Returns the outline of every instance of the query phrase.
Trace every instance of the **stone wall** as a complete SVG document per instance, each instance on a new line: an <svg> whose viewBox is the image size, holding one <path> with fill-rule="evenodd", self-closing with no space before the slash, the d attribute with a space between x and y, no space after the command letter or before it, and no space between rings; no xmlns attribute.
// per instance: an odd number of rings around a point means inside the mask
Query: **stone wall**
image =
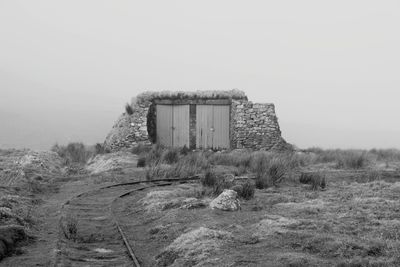
<svg viewBox="0 0 400 267"><path fill-rule="evenodd" d="M109 149L112 151L116 151L120 150L124 148L131 148L136 146L140 143L147 144L151 144L148 133L147 124L147 116L151 102L147 102L136 105L131 105L133 110L133 114L131 115L124 113L121 115L113 126L104 143L105 148Z"/></svg>
<svg viewBox="0 0 400 267"><path fill-rule="evenodd" d="M276 114L274 104L261 104L240 100L233 100L231 107L231 148L247 148L267 150L273 149L278 150L285 149L286 143L281 136L281 133Z"/></svg>
<svg viewBox="0 0 400 267"><path fill-rule="evenodd" d="M232 149L239 148L246 148L268 150L283 150L290 149L290 145L281 137L281 133L277 117L275 113L275 108L273 104L258 104L247 101L247 97L241 95L236 91L234 92L242 97L240 99L228 98L224 98L231 103L230 126L230 145ZM121 115L106 138L104 143L106 148L112 151L117 151L126 148L134 147L141 143L144 144L150 144L156 140L156 124L155 126L156 119L155 102L157 98L152 99L151 95L147 95L132 101L133 114L131 115L125 113ZM208 101L204 97L202 100L187 98L186 100L190 106L190 131L195 131L196 127L196 107L194 103L197 101ZM195 145L195 133L192 133L190 143L193 149Z"/></svg>

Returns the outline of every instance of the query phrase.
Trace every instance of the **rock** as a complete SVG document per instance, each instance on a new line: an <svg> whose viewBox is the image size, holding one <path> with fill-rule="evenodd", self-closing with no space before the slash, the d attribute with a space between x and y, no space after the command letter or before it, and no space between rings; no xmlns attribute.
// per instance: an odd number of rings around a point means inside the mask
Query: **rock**
<svg viewBox="0 0 400 267"><path fill-rule="evenodd" d="M237 192L233 190L227 189L225 189L217 198L212 201L211 201L210 205L211 209L217 209L227 211L236 211L241 208L240 207L240 203L238 199L237 198Z"/></svg>

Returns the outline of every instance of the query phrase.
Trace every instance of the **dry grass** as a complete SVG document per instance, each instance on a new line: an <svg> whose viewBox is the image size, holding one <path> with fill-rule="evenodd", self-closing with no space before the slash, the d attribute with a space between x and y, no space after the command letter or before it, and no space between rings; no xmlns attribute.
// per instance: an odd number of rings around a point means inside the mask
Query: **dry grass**
<svg viewBox="0 0 400 267"><path fill-rule="evenodd" d="M113 153L99 154L92 158L88 161L85 169L92 174L98 174L114 170L126 168L131 166L135 164L136 160L135 156L128 152L115 152Z"/></svg>
<svg viewBox="0 0 400 267"><path fill-rule="evenodd" d="M205 199L205 200L198 199L203 196L202 188L195 185L181 185L172 189L164 190L159 190L151 191L143 198L139 201L147 212L159 212L164 210L180 208L202 207L206 206L209 200Z"/></svg>
<svg viewBox="0 0 400 267"><path fill-rule="evenodd" d="M152 216L152 225L163 225L162 235L152 235L154 243L164 242L164 248L160 248L156 263L162 266L194 266L198 265L261 266L400 266L400 182L387 182L387 170L375 168L377 159L371 152L355 151L324 151L284 154L264 152L234 151L222 153L190 153L186 156L180 155L178 162L169 165L169 175L178 169L185 173L190 166L195 166L204 176L198 191L181 190L179 194L166 192L156 193L143 207L151 206L157 211L157 215ZM215 197L213 192L227 186L242 196L241 212L226 212L212 211L206 208L192 211L181 208L186 199L204 200L204 196ZM177 238L178 233L187 233L200 227L230 233L230 238L224 239L215 250L214 243L210 243L211 251L196 250L190 245L196 241L187 242ZM222 168L234 174L237 166L245 167L248 177L258 172L266 177L269 188L254 189L253 180L249 179L242 183L244 177L233 179L216 171ZM392 173L392 181L398 181L398 171ZM208 256L204 257L197 258L195 253ZM205 248L202 244L195 243L198 248ZM398 162L391 162L392 166L399 166ZM295 179L289 179L294 172ZM149 218L145 217L143 222L148 222ZM343 164L337 167L341 159Z"/></svg>
<svg viewBox="0 0 400 267"><path fill-rule="evenodd" d="M168 174L169 177L177 177L182 178L189 177L195 175L197 175L204 172L210 168L210 164L205 155L203 152L192 152L194 153L189 153L188 155L181 158L180 158L178 162L172 166L171 170Z"/></svg>
<svg viewBox="0 0 400 267"><path fill-rule="evenodd" d="M125 110L128 115L132 115L133 114L133 110L130 104L127 103L125 106Z"/></svg>
<svg viewBox="0 0 400 267"><path fill-rule="evenodd" d="M191 92L191 91L187 92L183 91L166 91L156 92L150 91L144 92L138 95L133 101L132 105L140 105L147 102L150 102L156 99L170 99L174 100L181 99L246 99L247 101L247 97L244 92L236 89L226 91L195 91Z"/></svg>
<svg viewBox="0 0 400 267"><path fill-rule="evenodd" d="M179 158L166 165L165 155L169 152L161 148L154 148L150 157L156 164L147 165L151 179L163 177L186 177L195 174L202 174L202 184L193 185L196 189L183 186L167 188L149 193L138 202L130 202L129 207L136 203L147 212L135 214L135 220L140 220L136 216L142 216L144 232L150 232L151 237L143 242L153 242L158 248L157 265L162 266L224 266L326 266L400 266L400 209L400 182L394 183L387 182L387 169L376 168L378 159L383 160L396 157L396 153L387 154L370 151L317 150L294 153L281 153L241 151L221 152L188 152L186 156L181 153L171 152ZM235 190L241 198L241 211L237 212L212 211L208 208L189 210L187 206L207 203L214 193L226 187ZM267 186L260 189L254 189L254 181L245 177L234 177L240 167L242 172L251 177L258 175ZM205 234L209 230L227 233L220 238ZM392 181L398 181L398 171L393 173ZM392 166L399 166L399 162L390 162ZM207 230L195 231L202 227Z"/></svg>
<svg viewBox="0 0 400 267"><path fill-rule="evenodd" d="M231 239L232 235L228 232L209 229L204 227L199 228L183 234L176 239L156 257L158 266L169 266L173 264L176 266L199 266L213 263L209 261L209 256L217 252L223 243Z"/></svg>
<svg viewBox="0 0 400 267"><path fill-rule="evenodd" d="M285 165L285 162L280 158L274 158L270 159L266 158L259 158L256 164L256 187L259 189L267 188L269 187L278 185L283 180L286 173L288 169L288 165Z"/></svg>
<svg viewBox="0 0 400 267"><path fill-rule="evenodd" d="M76 143L69 143L69 144L65 146L61 146L57 144L54 145L51 149L51 151L56 152L64 161L66 165L79 164L83 165L87 163L90 158L94 155L94 151L92 150L91 150L82 143L74 142Z"/></svg>
<svg viewBox="0 0 400 267"><path fill-rule="evenodd" d="M303 184L310 184L312 190L325 189L327 184L326 179L326 175L322 173L318 172L314 173L306 173L302 172L299 178L299 182Z"/></svg>
<svg viewBox="0 0 400 267"><path fill-rule="evenodd" d="M69 239L67 240L77 241L78 237L78 221L76 217L70 214L69 214L62 218L62 225L61 227L63 231L65 238Z"/></svg>

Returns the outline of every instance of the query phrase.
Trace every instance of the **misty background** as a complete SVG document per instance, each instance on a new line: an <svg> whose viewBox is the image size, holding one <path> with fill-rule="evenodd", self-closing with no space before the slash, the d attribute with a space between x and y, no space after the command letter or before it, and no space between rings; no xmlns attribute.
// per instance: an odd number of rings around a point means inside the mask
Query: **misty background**
<svg viewBox="0 0 400 267"><path fill-rule="evenodd" d="M400 104L400 37L398 30L400 23L400 1L345 0L329 1L308 0L292 1L128 1L71 0L65 1L40 0L34 1L0 0L0 148L23 148L47 149L57 142L63 144L73 141L81 141L87 144L102 143L114 122L124 110L124 105L134 96L146 90L226 90L237 88L245 91L252 102L274 102L283 136L286 140L302 148L317 146L328 148L400 148Z"/></svg>

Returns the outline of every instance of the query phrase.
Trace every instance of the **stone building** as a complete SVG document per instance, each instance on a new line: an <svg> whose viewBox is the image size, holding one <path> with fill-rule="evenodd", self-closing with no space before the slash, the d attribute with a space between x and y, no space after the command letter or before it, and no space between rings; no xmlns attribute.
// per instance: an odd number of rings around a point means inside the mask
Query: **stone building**
<svg viewBox="0 0 400 267"><path fill-rule="evenodd" d="M261 104L248 101L247 97L243 91L235 90L228 91L167 92L145 92L132 99L131 108L132 114L125 113L121 115L106 138L105 143L105 148L115 151L120 149L133 147L141 143L145 144L158 143L165 146L181 147L185 146L192 149L227 149L246 148L268 150L282 150L290 147L282 137L275 110L274 104L266 103Z"/></svg>

